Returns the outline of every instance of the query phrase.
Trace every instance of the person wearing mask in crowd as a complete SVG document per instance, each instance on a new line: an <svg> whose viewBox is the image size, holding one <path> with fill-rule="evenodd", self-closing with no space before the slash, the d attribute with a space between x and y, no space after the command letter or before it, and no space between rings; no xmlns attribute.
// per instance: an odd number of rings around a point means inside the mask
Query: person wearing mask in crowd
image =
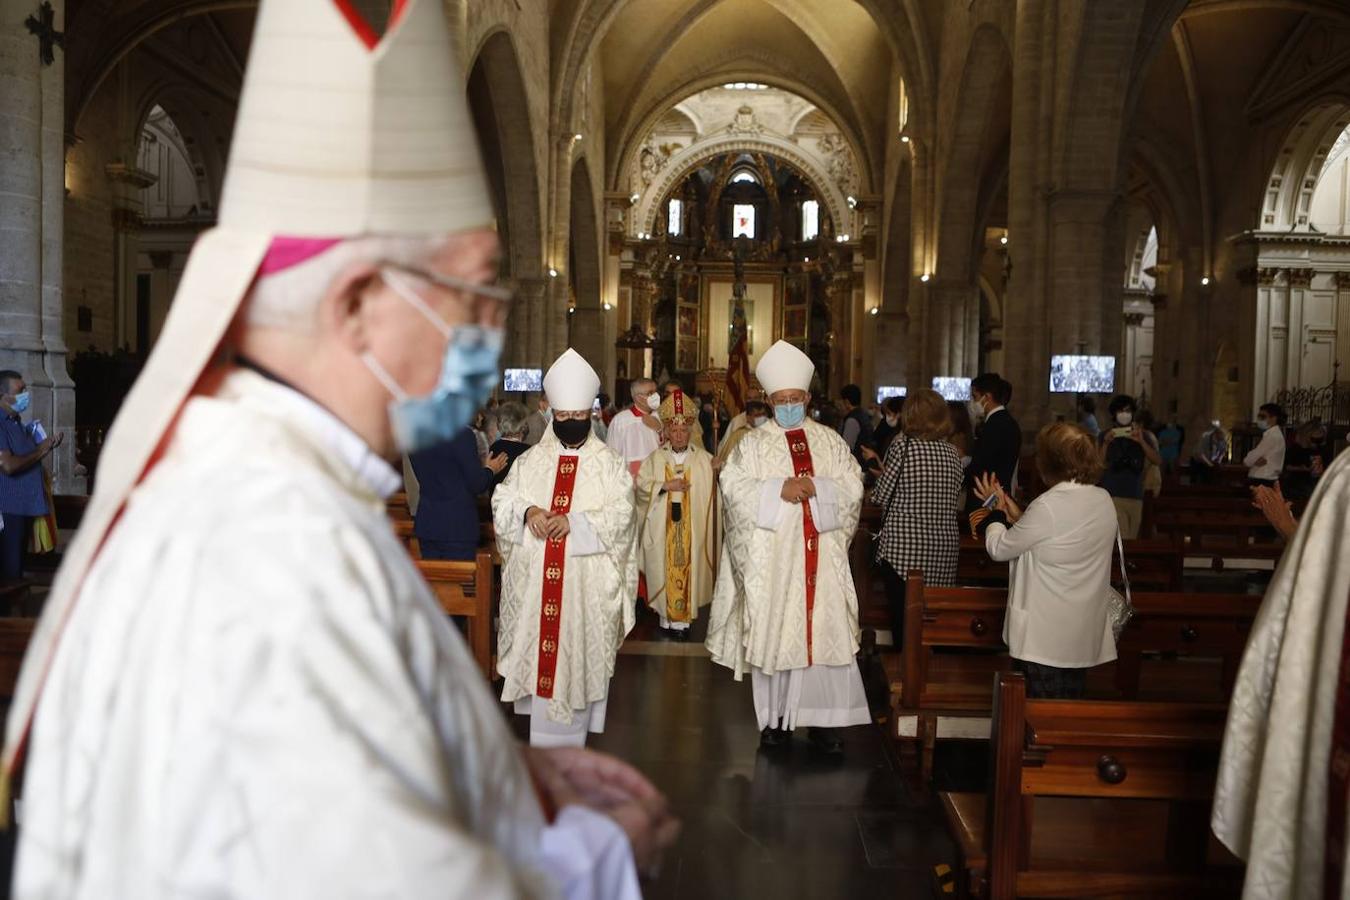
<svg viewBox="0 0 1350 900"><path fill-rule="evenodd" d="M1278 404L1266 403L1259 408L1257 426L1261 433L1260 442L1243 458L1243 464L1248 467L1248 482L1252 485L1273 486L1279 479L1285 463L1286 443L1283 431L1284 411Z"/></svg>
<svg viewBox="0 0 1350 900"><path fill-rule="evenodd" d="M971 514L971 523L993 561L1011 562L1007 612L1003 636L1017 669L1025 675L1029 698L1076 699L1083 697L1088 669L1117 658L1115 643L1106 598L1119 526L1110 495L1096 484L1101 476L1101 458L1094 439L1076 425L1057 421L1041 429L1036 441L1035 464L1047 489L1023 511L994 476L981 476L973 488L979 500L996 497L992 511L980 508Z"/></svg>
<svg viewBox="0 0 1350 900"><path fill-rule="evenodd" d="M1293 442L1287 447L1283 475L1283 493L1293 500L1302 501L1309 498L1319 479L1331 462L1332 457L1327 442L1327 431L1323 422L1317 421L1300 426L1295 433Z"/></svg>
<svg viewBox="0 0 1350 900"><path fill-rule="evenodd" d="M509 460L505 453L489 454L485 462L480 459L477 446L478 431L465 429L452 439L413 453L409 457L419 488L419 498L414 520L414 533L418 540L422 558L465 561L474 559L478 548L480 531L477 498L493 487L495 477L506 469Z"/></svg>
<svg viewBox="0 0 1350 900"><path fill-rule="evenodd" d="M728 563L719 568L707 643L714 662L732 670L738 680L750 671L753 700L763 748L782 747L796 727L810 727L812 744L827 755L842 753L841 728L872 722L856 657L859 646L858 602L849 563L849 548L857 526L863 491L860 469L839 434L810 420L807 414L814 363L789 342L777 341L760 359L755 372L773 404L774 418L742 439L720 474Z"/></svg>
<svg viewBox="0 0 1350 900"><path fill-rule="evenodd" d="M968 467L971 460L971 455L975 440L969 405L960 401L947 401L948 408L953 430L949 440L957 451L958 455L961 459L963 467Z"/></svg>
<svg viewBox="0 0 1350 900"><path fill-rule="evenodd" d="M1114 425L1099 436L1099 456L1104 469L1101 485L1111 497L1117 512L1120 531L1125 540L1137 539L1142 517L1145 471L1149 463L1157 464L1159 460L1154 435L1135 420L1135 403L1132 397L1123 394L1114 397L1107 409Z"/></svg>
<svg viewBox="0 0 1350 900"><path fill-rule="evenodd" d="M678 640L688 640L691 626L700 609L711 602L721 545L716 476L712 457L705 449L692 442L690 426L695 416L692 400L679 390L664 399L661 410L667 440L641 464L637 481L637 515L641 532L640 540L641 568L646 581L649 607L658 615L662 632Z"/></svg>
<svg viewBox="0 0 1350 900"><path fill-rule="evenodd" d="M546 396L541 393L536 402L536 408L530 415L526 424L525 442L530 446L537 444L547 430L551 419L551 411Z"/></svg>
<svg viewBox="0 0 1350 900"><path fill-rule="evenodd" d="M906 398L901 434L893 440L886 454L884 471L871 494L872 503L884 510L876 551L885 583L892 628L892 645L900 647L903 637L906 582L910 569L922 570L926 586L951 586L955 581L959 549L958 500L965 475L955 448L948 440L952 428L947 403L937 392L922 388Z"/></svg>
<svg viewBox="0 0 1350 900"><path fill-rule="evenodd" d="M1227 459L1229 452L1229 438L1218 419L1212 419L1198 440L1196 448L1191 458L1189 471L1192 482L1199 484L1209 483L1214 480L1215 470Z"/></svg>
<svg viewBox="0 0 1350 900"><path fill-rule="evenodd" d="M862 395L859 386L855 384L849 384L840 389L838 410L841 416L839 431L852 454L861 462L862 458L860 447L871 447L873 429L871 418L861 406Z"/></svg>
<svg viewBox="0 0 1350 900"><path fill-rule="evenodd" d="M36 518L46 516L49 510L44 484L42 461L63 443L63 433L40 437L30 425L25 425L21 416L29 411L31 395L21 373L10 370L0 371L0 581L22 579L29 545L30 523Z"/></svg>
<svg viewBox="0 0 1350 900"><path fill-rule="evenodd" d="M884 459L888 448L891 441L902 432L901 415L905 398L901 396L893 396L885 398L881 405L881 418L873 430L872 437L872 447L880 458Z"/></svg>
<svg viewBox="0 0 1350 900"><path fill-rule="evenodd" d="M1150 411L1144 410L1137 413L1137 421L1143 430L1143 436L1146 441L1151 444L1158 456L1157 460L1150 459L1146 460L1143 479L1143 490L1146 495L1156 498L1161 493L1162 485L1162 457L1153 417Z"/></svg>
<svg viewBox="0 0 1350 900"><path fill-rule="evenodd" d="M500 454L506 457L506 465L494 476L494 486L501 483L507 476L516 459L531 446L524 441L529 413L525 406L517 401L506 401L501 404L495 412L498 437L489 447L489 456Z"/></svg>
<svg viewBox="0 0 1350 900"><path fill-rule="evenodd" d="M1096 414L1096 400L1090 395L1080 395L1078 402L1078 425L1096 440L1100 434L1100 429Z"/></svg>
<svg viewBox="0 0 1350 900"><path fill-rule="evenodd" d="M968 407L972 424L978 426L967 471L966 486L968 491L972 488L977 477L993 475L1010 491L1013 483L1022 445L1021 428L1005 407L1011 396L1011 386L996 373L983 373L971 381L971 397ZM966 506L971 507L977 503L972 490Z"/></svg>
<svg viewBox="0 0 1350 900"><path fill-rule="evenodd" d="M514 705L516 714L530 716L530 744L538 747L582 746L588 734L604 731L608 692L618 650L635 621L634 597L638 586L633 480L620 456L592 435L591 412L600 382L592 367L571 348L553 363L544 379L545 392L554 411L552 426L537 446L521 456L493 496L494 525L503 562L498 647L498 673L505 679L501 699Z"/></svg>
<svg viewBox="0 0 1350 900"><path fill-rule="evenodd" d="M196 240L164 327L102 448L96 487L45 602L10 706L4 763L8 789L22 772L23 813L12 892L16 897L476 897L638 898L640 893L632 858L666 842L659 794L626 764L583 751L520 748L471 653L391 528L383 503L401 484L393 462L461 434L495 387L511 291L498 283L499 238L451 26L440 1L404 0L379 44L338 6L321 0L263 0L258 6L217 221ZM276 117L277 104L317 114Z"/></svg>
<svg viewBox="0 0 1350 900"><path fill-rule="evenodd" d="M739 427L729 430L714 461L714 468L720 470L732 453L739 442L755 429L765 424L771 415L771 408L762 400L754 399L747 402Z"/></svg>
<svg viewBox="0 0 1350 900"><path fill-rule="evenodd" d="M605 444L623 458L634 478L641 464L660 444L662 424L657 414L661 401L654 379L638 378L630 383L631 406L616 415L609 426Z"/></svg>

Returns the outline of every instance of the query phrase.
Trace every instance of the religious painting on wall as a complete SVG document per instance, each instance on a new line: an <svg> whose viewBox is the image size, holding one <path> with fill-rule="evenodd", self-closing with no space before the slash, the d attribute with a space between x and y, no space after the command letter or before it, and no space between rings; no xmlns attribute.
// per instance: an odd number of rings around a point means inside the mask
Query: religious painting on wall
<svg viewBox="0 0 1350 900"><path fill-rule="evenodd" d="M686 302L682 295L676 311L676 371L693 371L699 369L700 359L700 306Z"/></svg>
<svg viewBox="0 0 1350 900"><path fill-rule="evenodd" d="M805 343L806 334L807 312L805 306L797 308L785 308L784 315L784 340L796 343Z"/></svg>
<svg viewBox="0 0 1350 900"><path fill-rule="evenodd" d="M782 339L802 348L806 347L808 333L808 302L810 294L810 275L806 273L796 273L788 277L783 306Z"/></svg>
<svg viewBox="0 0 1350 900"><path fill-rule="evenodd" d="M698 337L698 306L681 305L678 309L678 334L682 337Z"/></svg>

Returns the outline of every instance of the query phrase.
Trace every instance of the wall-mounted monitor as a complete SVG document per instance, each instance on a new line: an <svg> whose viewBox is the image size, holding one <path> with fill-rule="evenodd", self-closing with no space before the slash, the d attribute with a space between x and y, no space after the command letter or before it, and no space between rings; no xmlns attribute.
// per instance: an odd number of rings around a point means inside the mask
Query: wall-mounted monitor
<svg viewBox="0 0 1350 900"><path fill-rule="evenodd" d="M539 368L509 368L504 370L503 389L508 392L537 392L542 390L542 384L543 370Z"/></svg>
<svg viewBox="0 0 1350 900"><path fill-rule="evenodd" d="M903 386L878 386L876 394L876 402L879 404L891 397L904 397L907 393L907 388Z"/></svg>
<svg viewBox="0 0 1350 900"><path fill-rule="evenodd" d="M1053 355L1051 359L1049 389L1053 393L1109 393L1115 390L1115 367L1116 361L1114 356L1073 355Z"/></svg>
<svg viewBox="0 0 1350 900"><path fill-rule="evenodd" d="M933 377L932 382L932 389L938 393L945 399L951 401L961 401L970 400L971 378L965 377Z"/></svg>

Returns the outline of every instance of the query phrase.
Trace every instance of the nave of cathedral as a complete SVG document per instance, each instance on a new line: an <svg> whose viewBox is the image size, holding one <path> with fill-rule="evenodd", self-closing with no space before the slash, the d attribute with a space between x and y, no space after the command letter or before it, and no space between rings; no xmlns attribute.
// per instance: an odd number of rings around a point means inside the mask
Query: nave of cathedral
<svg viewBox="0 0 1350 900"><path fill-rule="evenodd" d="M1350 4L1324 0L0 0L0 611L0 690L8 709L3 774L14 897L434 895L439 884L482 897L1239 896L1330 896L1350 885L1350 708L1346 502L1350 343Z"/></svg>

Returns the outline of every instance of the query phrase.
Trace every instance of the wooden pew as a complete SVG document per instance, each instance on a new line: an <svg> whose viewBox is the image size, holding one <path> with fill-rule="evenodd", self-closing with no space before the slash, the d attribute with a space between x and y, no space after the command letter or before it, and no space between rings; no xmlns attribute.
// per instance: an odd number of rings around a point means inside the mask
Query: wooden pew
<svg viewBox="0 0 1350 900"><path fill-rule="evenodd" d="M1217 658L1221 664L1215 699L1225 702L1230 695L1253 622L1262 602L1262 596L1239 594L1146 593L1133 594L1136 614L1123 631L1117 643L1117 660L1115 666L1115 683L1121 697L1132 700L1139 696L1142 662L1145 654L1154 653Z"/></svg>
<svg viewBox="0 0 1350 900"><path fill-rule="evenodd" d="M1181 543L1185 559L1206 559L1214 570L1221 570L1243 560L1279 560L1285 545L1258 510L1253 509L1248 498L1159 498L1149 505L1147 538Z"/></svg>
<svg viewBox="0 0 1350 900"><path fill-rule="evenodd" d="M1010 666L1002 636L1007 603L1007 588L925 588L922 572L910 571L907 585L901 679L892 685L894 735L899 741L914 741L919 755L920 783L926 785L931 778L934 748L940 725L945 719L959 735L962 719L985 720L989 715L989 675ZM952 648L986 651L951 657L933 651ZM977 720L972 738L986 733L982 722ZM906 734L913 720L913 734Z"/></svg>
<svg viewBox="0 0 1350 900"><path fill-rule="evenodd" d="M6 705L14 694L23 658L38 620L31 618L0 618L0 705Z"/></svg>
<svg viewBox="0 0 1350 900"><path fill-rule="evenodd" d="M1140 590L1165 591L1180 591L1183 586L1184 557L1182 545L1168 540L1137 540L1124 543L1126 564L1132 588ZM958 559L957 583L963 585L992 586L1006 586L1009 578L1009 563L991 561L982 541L966 534L961 540ZM1118 558L1113 551L1112 562L1112 578L1118 584L1122 581Z"/></svg>
<svg viewBox="0 0 1350 900"><path fill-rule="evenodd" d="M1201 704L1027 700L1023 676L1009 673L994 676L991 777L988 794L941 792L939 799L960 855L958 894L1004 900L1015 897L1170 896L1235 897L1242 870L1221 848L1212 847L1207 825L1226 713L1223 704Z"/></svg>
<svg viewBox="0 0 1350 900"><path fill-rule="evenodd" d="M415 525L414 520L410 519L391 519L391 524L395 534L404 545L414 560L421 560L420 544L414 533Z"/></svg>
<svg viewBox="0 0 1350 900"><path fill-rule="evenodd" d="M936 740L940 736L980 738L987 734L984 721L990 714L988 683L991 672L1006 671L1012 664L1002 640L1007 588L934 588L925 586L921 573L911 571L906 599L906 621L900 677L891 683L894 738L916 744L921 785L930 781ZM1118 662L1094 669L1089 684L1095 695L1104 679L1104 696L1134 699L1140 695L1145 655L1170 654L1193 663L1213 659L1220 663L1213 676L1205 667L1191 672L1186 682L1171 685L1171 695L1227 702L1261 598L1254 595L1133 592L1136 613L1117 642ZM968 651L959 655L941 653L954 647Z"/></svg>
<svg viewBox="0 0 1350 900"><path fill-rule="evenodd" d="M416 560L416 564L438 599L443 610L449 616L467 619L466 636L474 656L489 683L494 679L492 642L494 609L493 596L493 572L491 556L486 550L479 550L475 561Z"/></svg>

